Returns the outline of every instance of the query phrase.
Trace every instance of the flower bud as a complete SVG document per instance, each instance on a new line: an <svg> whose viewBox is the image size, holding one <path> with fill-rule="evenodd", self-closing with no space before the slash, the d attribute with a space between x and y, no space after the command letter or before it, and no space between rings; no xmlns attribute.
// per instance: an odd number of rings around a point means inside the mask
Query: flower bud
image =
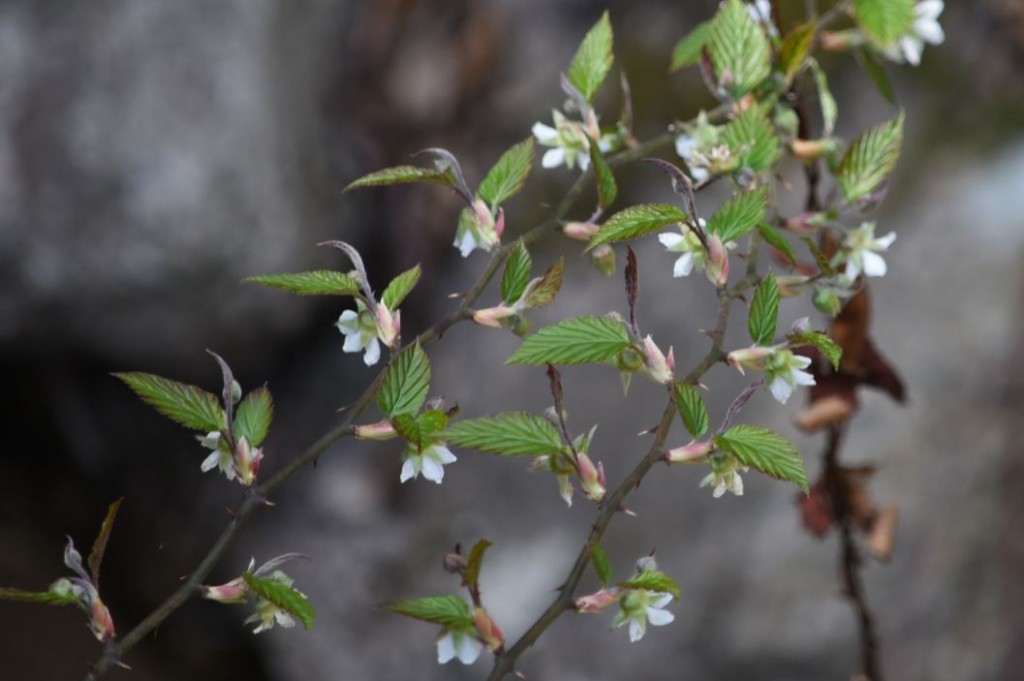
<svg viewBox="0 0 1024 681"><path fill-rule="evenodd" d="M115 627L111 616L109 610L98 597L98 595L92 602L89 609L90 615L90 620L89 627L94 636L101 642L105 643L115 636Z"/></svg>
<svg viewBox="0 0 1024 681"><path fill-rule="evenodd" d="M383 343L389 347L396 347L400 334L400 311L397 310L393 312L386 307L383 303L377 305L376 313L377 325L377 335Z"/></svg>
<svg viewBox="0 0 1024 681"><path fill-rule="evenodd" d="M812 161L818 159L823 155L831 152L835 146L833 141L826 139L812 140L794 139L790 144L790 150L794 156L802 161Z"/></svg>
<svg viewBox="0 0 1024 681"><path fill-rule="evenodd" d="M466 566L466 560L460 553L450 552L443 555L442 566L445 571L451 574L461 574Z"/></svg>
<svg viewBox="0 0 1024 681"><path fill-rule="evenodd" d="M251 447L246 438L244 436L240 438L235 451L234 462L235 470L240 482L246 486L251 486L256 480L258 476L260 463L263 457L262 450L258 448Z"/></svg>
<svg viewBox="0 0 1024 681"><path fill-rule="evenodd" d="M636 346L630 345L619 352L616 356L616 366L621 371L629 373L634 373L645 368L645 356Z"/></svg>
<svg viewBox="0 0 1024 681"><path fill-rule="evenodd" d="M591 222L567 222L563 227L563 234L570 238L588 242L600 228L600 226Z"/></svg>
<svg viewBox="0 0 1024 681"><path fill-rule="evenodd" d="M532 322L528 317L517 313L509 316L501 320L501 327L510 331L514 334L521 337L525 336L529 332L532 327Z"/></svg>
<svg viewBox="0 0 1024 681"><path fill-rule="evenodd" d="M637 574L649 571L657 570L657 564L653 554L652 554L639 558L636 563L635 567Z"/></svg>
<svg viewBox="0 0 1024 681"><path fill-rule="evenodd" d="M606 589L602 589L597 592L577 598L575 602L575 608L577 612L591 614L598 613L607 607L617 602L621 596L617 593Z"/></svg>
<svg viewBox="0 0 1024 681"><path fill-rule="evenodd" d="M649 334L643 341L645 356L646 369L653 380L658 383L665 384L671 383L673 379L675 366L673 350L670 348L667 359L653 341Z"/></svg>
<svg viewBox="0 0 1024 681"><path fill-rule="evenodd" d="M205 586L201 588L201 594L203 598L227 604L239 603L246 602L247 586L242 579L235 579L230 582L217 586Z"/></svg>
<svg viewBox="0 0 1024 681"><path fill-rule="evenodd" d="M711 444L703 442L692 441L687 445L669 450L665 456L666 461L673 463L695 463L704 461L706 456L711 449Z"/></svg>
<svg viewBox="0 0 1024 681"><path fill-rule="evenodd" d="M232 380L231 393L232 401L237 402L241 399L242 395L242 389L240 385L237 380Z"/></svg>
<svg viewBox="0 0 1024 681"><path fill-rule="evenodd" d="M616 269L616 255L614 249L608 244L602 244L590 252L591 263L606 277L614 276Z"/></svg>
<svg viewBox="0 0 1024 681"><path fill-rule="evenodd" d="M594 501L598 502L602 500L606 492L603 464L600 463L595 467L592 461L587 454L580 452L577 458L577 466L583 492L587 497Z"/></svg>
<svg viewBox="0 0 1024 681"><path fill-rule="evenodd" d="M475 607L473 616L474 624L479 637L491 652L495 652L502 648L504 643L503 635L499 627L482 607Z"/></svg>
<svg viewBox="0 0 1024 681"><path fill-rule="evenodd" d="M729 272L729 268L728 253L722 242L718 236L711 233L708 237L708 245L709 251L707 260L705 264L705 273L709 280L718 288L723 288L727 283Z"/></svg>
<svg viewBox="0 0 1024 681"><path fill-rule="evenodd" d="M835 32L825 31L820 32L818 36L821 48L826 51L838 52L845 51L863 44L863 39L859 32L855 30L850 29Z"/></svg>
<svg viewBox="0 0 1024 681"><path fill-rule="evenodd" d="M810 317L806 316L795 320L791 326L791 333L796 334L803 334L811 331Z"/></svg>
<svg viewBox="0 0 1024 681"><path fill-rule="evenodd" d="M733 351L728 354L726 359L728 364L738 370L743 374L745 369L759 370L763 370L766 366L768 360L775 352L776 348L772 347L758 346L753 346L749 348Z"/></svg>
<svg viewBox="0 0 1024 681"><path fill-rule="evenodd" d="M816 309L827 315L834 317L839 313L842 305L840 298L836 292L826 288L816 287L813 296L813 303Z"/></svg>
<svg viewBox="0 0 1024 681"><path fill-rule="evenodd" d="M474 322L480 325L495 328L502 328L502 321L506 318L515 313L515 309L505 305L498 306L474 311L473 316Z"/></svg>
<svg viewBox="0 0 1024 681"><path fill-rule="evenodd" d="M385 420L376 423L359 425L355 426L353 430L354 438L364 440L382 441L392 439L398 435L390 421Z"/></svg>

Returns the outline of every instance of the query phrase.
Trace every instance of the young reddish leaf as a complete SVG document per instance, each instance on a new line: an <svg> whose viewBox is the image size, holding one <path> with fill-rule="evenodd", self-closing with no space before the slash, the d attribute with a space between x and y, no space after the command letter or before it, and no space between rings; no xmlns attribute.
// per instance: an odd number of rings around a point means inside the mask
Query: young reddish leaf
<svg viewBox="0 0 1024 681"><path fill-rule="evenodd" d="M123 497L110 504L106 515L87 559L87 563L89 567L94 587L99 589L101 565L115 518L123 499Z"/></svg>
<svg viewBox="0 0 1024 681"><path fill-rule="evenodd" d="M484 554L489 547L492 546L492 542L482 539L474 545L470 551L463 574L462 585L472 590L476 590L478 587L479 573L482 566Z"/></svg>
<svg viewBox="0 0 1024 681"><path fill-rule="evenodd" d="M548 269L543 276L529 283L525 293L525 305L529 308L539 308L549 305L555 298L562 286L564 273L564 259L561 258Z"/></svg>

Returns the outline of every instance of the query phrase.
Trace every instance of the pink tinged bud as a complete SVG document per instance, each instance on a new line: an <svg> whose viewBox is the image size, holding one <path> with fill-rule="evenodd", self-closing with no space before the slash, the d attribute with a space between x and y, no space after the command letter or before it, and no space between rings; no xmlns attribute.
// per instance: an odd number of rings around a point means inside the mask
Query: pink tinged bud
<svg viewBox="0 0 1024 681"><path fill-rule="evenodd" d="M480 638L490 651L495 652L502 648L504 643L503 635L499 627L482 607L476 607L474 611L474 625Z"/></svg>
<svg viewBox="0 0 1024 681"><path fill-rule="evenodd" d="M638 559L635 565L637 574L648 571L657 570L657 563L652 551L651 555L644 556Z"/></svg>
<svg viewBox="0 0 1024 681"><path fill-rule="evenodd" d="M473 317L474 322L480 325L495 328L503 328L502 320L516 313L514 308L503 305L498 306L475 311L474 310Z"/></svg>
<svg viewBox="0 0 1024 681"><path fill-rule="evenodd" d="M380 441L388 440L397 436L397 432L389 421L382 421L372 424L357 425L354 429L354 436L356 439Z"/></svg>
<svg viewBox="0 0 1024 681"><path fill-rule="evenodd" d="M499 242L505 227L505 216L503 208L499 208L494 230L497 238Z"/></svg>
<svg viewBox="0 0 1024 681"><path fill-rule="evenodd" d="M234 464L236 473L241 483L246 486L251 486L257 479L259 472L260 463L263 457L262 449L251 447L244 435L239 441L236 447L235 453Z"/></svg>
<svg viewBox="0 0 1024 681"><path fill-rule="evenodd" d="M619 600L619 594L605 589L602 589L595 593L579 597L575 602L575 608L577 612L591 614L598 613Z"/></svg>
<svg viewBox="0 0 1024 681"><path fill-rule="evenodd" d="M723 243L717 235L709 235L708 243L709 251L707 260L705 264L705 273L709 280L718 288L723 288L727 283L729 272L729 268L728 253Z"/></svg>
<svg viewBox="0 0 1024 681"><path fill-rule="evenodd" d="M209 587L202 587L202 596L207 599L226 604L241 603L245 602L247 592L245 583L241 579L237 579L222 585Z"/></svg>
<svg viewBox="0 0 1024 681"><path fill-rule="evenodd" d="M837 52L848 50L862 42L853 30L844 30L836 32L823 31L819 33L820 45L823 50Z"/></svg>
<svg viewBox="0 0 1024 681"><path fill-rule="evenodd" d="M104 643L115 637L115 629L113 621L108 609L98 597L91 603L90 610L90 621L89 628L97 639Z"/></svg>
<svg viewBox="0 0 1024 681"><path fill-rule="evenodd" d="M563 232L567 237L583 241L589 241L600 228L597 224L590 222L567 222L563 228Z"/></svg>
<svg viewBox="0 0 1024 681"><path fill-rule="evenodd" d="M790 144L790 148L794 156L803 161L811 161L820 157L824 154L830 151L832 145L826 140L812 140L794 139Z"/></svg>
<svg viewBox="0 0 1024 681"><path fill-rule="evenodd" d="M655 382L663 384L671 383L673 379L674 363L674 358L670 362L663 354L649 335L643 341L646 363L646 367L649 374ZM670 358L672 353L670 348Z"/></svg>
<svg viewBox="0 0 1024 681"><path fill-rule="evenodd" d="M668 462L673 463L696 463L704 461L711 448L710 444L694 441L684 446L669 450L665 457Z"/></svg>
<svg viewBox="0 0 1024 681"><path fill-rule="evenodd" d="M400 311L390 311L383 303L379 303L376 310L377 328L377 337L389 347L395 347L400 334Z"/></svg>
<svg viewBox="0 0 1024 681"><path fill-rule="evenodd" d="M581 483L581 487L585 495L592 500L598 502L602 500L606 492L604 471L603 467L600 463L595 467L592 461L586 454L581 452L577 458L577 467Z"/></svg>
<svg viewBox="0 0 1024 681"><path fill-rule="evenodd" d="M609 244L602 244L590 252L591 262L604 276L609 277L615 274L616 268L616 255L614 250Z"/></svg>
<svg viewBox="0 0 1024 681"><path fill-rule="evenodd" d="M771 347L753 346L752 347L730 352L727 356L727 363L740 371L741 375L745 373L744 369L761 370L765 369L767 359L774 354L775 348Z"/></svg>

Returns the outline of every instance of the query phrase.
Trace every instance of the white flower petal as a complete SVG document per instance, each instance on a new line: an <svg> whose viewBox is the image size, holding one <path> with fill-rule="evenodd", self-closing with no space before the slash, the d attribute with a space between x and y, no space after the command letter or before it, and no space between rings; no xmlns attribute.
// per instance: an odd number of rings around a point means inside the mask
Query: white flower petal
<svg viewBox="0 0 1024 681"><path fill-rule="evenodd" d="M204 460L201 464L201 471L207 472L218 466L220 453L219 451L214 451L204 459Z"/></svg>
<svg viewBox="0 0 1024 681"><path fill-rule="evenodd" d="M794 389L782 376L776 376L769 386L769 390L775 399L782 404L786 404Z"/></svg>
<svg viewBox="0 0 1024 681"><path fill-rule="evenodd" d="M698 141L694 138L688 135L679 135L675 141L675 148L678 156L686 160L690 159L694 151L698 146Z"/></svg>
<svg viewBox="0 0 1024 681"><path fill-rule="evenodd" d="M537 140L543 144L554 141L558 138L558 131L554 128L542 123L538 122L534 124L531 130L532 133Z"/></svg>
<svg viewBox="0 0 1024 681"><path fill-rule="evenodd" d="M453 245L458 248L462 257L467 257L478 245L477 241L471 229L463 229L461 235L457 234Z"/></svg>
<svg viewBox="0 0 1024 681"><path fill-rule="evenodd" d="M430 448L434 458L442 464L449 464L457 461L457 459L453 453L444 445L435 445Z"/></svg>
<svg viewBox="0 0 1024 681"><path fill-rule="evenodd" d="M547 168L555 168L563 164L565 160L565 151L560 147L556 147L546 151L542 158L542 167Z"/></svg>
<svg viewBox="0 0 1024 681"><path fill-rule="evenodd" d="M460 661L465 665L470 665L474 663L482 651L482 644L469 634L462 633L456 642L456 653Z"/></svg>
<svg viewBox="0 0 1024 681"><path fill-rule="evenodd" d="M444 472L442 464L428 456L421 457L421 473L425 479L441 484L444 476Z"/></svg>
<svg viewBox="0 0 1024 681"><path fill-rule="evenodd" d="M742 479L739 474L734 472L732 475L732 480L731 491L737 496L742 496L744 491Z"/></svg>
<svg viewBox="0 0 1024 681"><path fill-rule="evenodd" d="M694 257L692 253L684 253L675 261L673 271L673 277L678 278L685 277L691 274L694 268Z"/></svg>
<svg viewBox="0 0 1024 681"><path fill-rule="evenodd" d="M581 152L576 154L576 163L580 170L585 172L589 167L590 159L589 154Z"/></svg>
<svg viewBox="0 0 1024 681"><path fill-rule="evenodd" d="M928 21L920 21L915 23L914 30L924 41L930 44L937 45L943 43L945 37L944 32L940 24L937 21L932 20Z"/></svg>
<svg viewBox="0 0 1024 681"><path fill-rule="evenodd" d="M645 618L639 615L635 615L629 619L629 637L631 642L636 642L642 639L645 633L646 625Z"/></svg>
<svg viewBox="0 0 1024 681"><path fill-rule="evenodd" d="M682 234L675 232L666 232L658 234L658 239L660 243L670 250L682 243L686 239Z"/></svg>
<svg viewBox="0 0 1024 681"><path fill-rule="evenodd" d="M888 249L895 240L897 236L895 232L891 232L874 240L876 250L883 250Z"/></svg>
<svg viewBox="0 0 1024 681"><path fill-rule="evenodd" d="M920 64L921 56L923 49L923 41L914 36L905 36L900 39L900 47L907 62L912 65L916 66Z"/></svg>
<svg viewBox="0 0 1024 681"><path fill-rule="evenodd" d="M871 251L865 250L861 255L864 273L868 276L872 276L876 277L885 275L887 271L887 266L884 259L879 255Z"/></svg>
<svg viewBox="0 0 1024 681"><path fill-rule="evenodd" d="M795 369L791 374L795 385L809 386L816 385L814 377L809 373Z"/></svg>
<svg viewBox="0 0 1024 681"><path fill-rule="evenodd" d="M650 607L646 608L647 619L652 626L664 626L674 621L674 615L667 611Z"/></svg>
<svg viewBox="0 0 1024 681"><path fill-rule="evenodd" d="M941 14L944 8L944 4L943 0L920 0L915 7L915 12L919 20L924 19L935 21Z"/></svg>
<svg viewBox="0 0 1024 681"><path fill-rule="evenodd" d="M289 613L282 610L278 609L274 611L274 617L277 622L277 624L283 628L292 628L296 625L295 621Z"/></svg>
<svg viewBox="0 0 1024 681"><path fill-rule="evenodd" d="M713 491L713 498L719 498L723 496L727 489L727 484L724 478L719 478L717 482Z"/></svg>
<svg viewBox="0 0 1024 681"><path fill-rule="evenodd" d="M363 348L361 335L357 332L346 332L343 328L342 333L345 334L345 339L343 347L343 351L347 353L359 352Z"/></svg>
<svg viewBox="0 0 1024 681"><path fill-rule="evenodd" d="M366 350L363 358L366 365L371 366L377 363L380 358L380 345L376 337L372 337L366 347Z"/></svg>
<svg viewBox="0 0 1024 681"><path fill-rule="evenodd" d="M649 603L649 608L661 609L668 605L673 599L672 593L662 593L659 595L655 593L651 595L658 596ZM648 614L651 613L649 609Z"/></svg>
<svg viewBox="0 0 1024 681"><path fill-rule="evenodd" d="M456 654L455 648L451 632L447 632L437 641L438 657L438 664L445 664L454 658Z"/></svg>
<svg viewBox="0 0 1024 681"><path fill-rule="evenodd" d="M419 474L419 467L417 464L419 458L415 456L411 456L404 461L400 475L400 482L404 483L411 479L414 479Z"/></svg>

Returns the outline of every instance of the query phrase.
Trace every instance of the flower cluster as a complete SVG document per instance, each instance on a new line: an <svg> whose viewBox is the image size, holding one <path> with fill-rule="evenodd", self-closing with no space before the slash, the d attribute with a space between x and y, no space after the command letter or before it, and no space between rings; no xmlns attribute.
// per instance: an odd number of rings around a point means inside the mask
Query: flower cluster
<svg viewBox="0 0 1024 681"><path fill-rule="evenodd" d="M797 386L811 386L816 384L812 375L804 370L809 367L811 360L806 357L795 355L784 343L776 346L756 346L731 352L727 355L727 362L742 373L748 369L765 371L768 390L776 400L785 405Z"/></svg>
<svg viewBox="0 0 1024 681"><path fill-rule="evenodd" d="M676 596L668 590L678 592L678 587L672 579L658 570L653 556L646 556L637 561L636 571L633 578L616 586L602 588L597 592L577 598L575 604L576 612L592 614L598 613L617 602L621 608L612 621L613 628L620 628L628 624L630 642L638 642L645 635L648 622L653 626L664 626L674 621L674 615L664 609Z"/></svg>
<svg viewBox="0 0 1024 681"><path fill-rule="evenodd" d="M254 623L258 624L252 633L257 634L270 629L277 625L283 628L293 628L296 623L292 613L260 595L256 596L255 613L245 620L246 624ZM293 579L276 567L294 558L305 557L300 554L291 553L278 556L255 568L255 560L251 559L246 574L286 588L304 600L305 595L292 588ZM201 588L201 593L204 598L226 604L245 603L252 589L242 575L224 584L217 586L205 586Z"/></svg>

